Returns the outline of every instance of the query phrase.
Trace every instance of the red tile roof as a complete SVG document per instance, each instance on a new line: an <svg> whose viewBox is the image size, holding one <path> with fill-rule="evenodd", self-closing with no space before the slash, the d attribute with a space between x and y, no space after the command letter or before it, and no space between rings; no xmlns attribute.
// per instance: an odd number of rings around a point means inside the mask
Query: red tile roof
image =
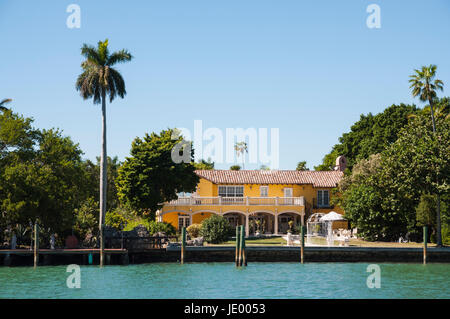
<svg viewBox="0 0 450 319"><path fill-rule="evenodd" d="M196 174L200 177L210 181L215 184L311 184L315 187L322 187L327 188L332 187L336 187L343 175L342 171L307 171L285 170L203 170L197 170Z"/></svg>

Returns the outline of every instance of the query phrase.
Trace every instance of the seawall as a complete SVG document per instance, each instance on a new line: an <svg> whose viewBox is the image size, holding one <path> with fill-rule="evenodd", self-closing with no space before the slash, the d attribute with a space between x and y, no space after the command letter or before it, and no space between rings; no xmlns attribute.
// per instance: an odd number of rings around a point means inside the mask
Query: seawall
<svg viewBox="0 0 450 319"><path fill-rule="evenodd" d="M403 263L423 263L423 250L419 248L378 248L350 247L304 247L304 262L338 262ZM113 265L134 264L164 262L180 262L180 247L171 247L167 249L157 249L134 251L118 254L107 254L106 263ZM251 246L246 248L248 263L257 262L300 262L300 247ZM235 247L227 246L206 246L204 247L186 247L185 262L235 262ZM66 253L61 255L55 254L45 254L39 256L39 266L75 264L84 265L89 264L88 254L70 254ZM0 254L0 266L33 266L33 258L32 254L10 254L8 258L6 254ZM427 248L427 263L450 263L450 247L444 248ZM94 253L92 257L92 264L99 264L99 255Z"/></svg>

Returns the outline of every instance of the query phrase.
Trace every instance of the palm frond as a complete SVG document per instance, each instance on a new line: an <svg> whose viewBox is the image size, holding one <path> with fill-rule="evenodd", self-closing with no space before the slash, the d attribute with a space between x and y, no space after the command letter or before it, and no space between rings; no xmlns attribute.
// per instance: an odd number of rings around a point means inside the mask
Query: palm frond
<svg viewBox="0 0 450 319"><path fill-rule="evenodd" d="M131 61L133 57L127 50L123 49L122 50L115 52L109 56L109 57L106 63L107 65L112 66L118 63L122 63L126 62Z"/></svg>

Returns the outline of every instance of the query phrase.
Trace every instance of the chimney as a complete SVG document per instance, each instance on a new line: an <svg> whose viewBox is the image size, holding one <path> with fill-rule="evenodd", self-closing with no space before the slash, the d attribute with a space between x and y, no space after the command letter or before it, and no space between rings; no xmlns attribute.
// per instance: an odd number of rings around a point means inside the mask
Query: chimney
<svg viewBox="0 0 450 319"><path fill-rule="evenodd" d="M344 172L347 166L347 160L345 156L341 155L342 156L338 156L336 160L336 166L334 168L335 171L339 171Z"/></svg>

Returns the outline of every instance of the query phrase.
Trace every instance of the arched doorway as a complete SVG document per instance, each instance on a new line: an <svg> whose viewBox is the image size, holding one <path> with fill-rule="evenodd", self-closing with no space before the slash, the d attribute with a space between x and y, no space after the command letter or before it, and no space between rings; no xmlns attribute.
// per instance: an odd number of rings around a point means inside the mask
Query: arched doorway
<svg viewBox="0 0 450 319"><path fill-rule="evenodd" d="M265 212L254 212L256 213L252 213L249 217L249 233L252 234L273 234L275 229L274 224L275 220L275 216L271 213Z"/></svg>
<svg viewBox="0 0 450 319"><path fill-rule="evenodd" d="M301 224L301 217L302 216L297 213L291 212L285 212L287 213L282 213L277 216L278 220L278 233L282 234L286 234L287 232L290 228L290 222L292 222L292 228L296 227Z"/></svg>
<svg viewBox="0 0 450 319"><path fill-rule="evenodd" d="M223 214L223 216L227 219L230 224L232 228L242 225L245 227L245 220L246 222L245 214L238 212L228 212Z"/></svg>

